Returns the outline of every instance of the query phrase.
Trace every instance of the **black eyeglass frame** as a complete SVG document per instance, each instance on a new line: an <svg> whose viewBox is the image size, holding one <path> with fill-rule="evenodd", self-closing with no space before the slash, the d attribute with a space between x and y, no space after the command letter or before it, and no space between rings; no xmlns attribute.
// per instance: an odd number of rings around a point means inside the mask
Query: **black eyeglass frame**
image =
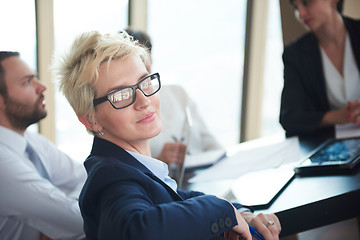
<svg viewBox="0 0 360 240"><path fill-rule="evenodd" d="M161 88L161 84L160 77L159 73L153 73L140 80L137 84L130 86L125 87L120 89L118 89L110 93L103 97L98 98L93 100L93 103L94 107L101 103L106 102L104 101L109 101L113 108L114 107L116 109L122 109L127 107L131 105L135 102L136 98L136 90L138 89L147 97L149 97L157 93ZM114 105L109 98L110 98L110 96L117 92L127 88L131 88L133 91L132 102L127 105L123 107L118 107L114 106ZM151 94L147 94L140 88L140 84L146 80L147 79L152 77L154 76L158 79L159 85L158 89L153 93Z"/></svg>

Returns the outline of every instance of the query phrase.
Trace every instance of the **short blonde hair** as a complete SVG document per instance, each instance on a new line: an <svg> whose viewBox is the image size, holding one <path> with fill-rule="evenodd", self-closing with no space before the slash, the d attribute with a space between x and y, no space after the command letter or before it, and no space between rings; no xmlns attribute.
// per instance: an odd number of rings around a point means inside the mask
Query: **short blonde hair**
<svg viewBox="0 0 360 240"><path fill-rule="evenodd" d="M92 119L95 109L93 104L93 100L96 96L96 92L94 87L99 78L99 69L101 64L129 56L139 56L145 64L147 60L147 53L145 49L140 46L124 31L114 34L100 34L97 30L80 34L74 41L70 49L64 56L53 63L52 69L55 76L59 82L60 91L62 91L77 115L87 116Z"/></svg>

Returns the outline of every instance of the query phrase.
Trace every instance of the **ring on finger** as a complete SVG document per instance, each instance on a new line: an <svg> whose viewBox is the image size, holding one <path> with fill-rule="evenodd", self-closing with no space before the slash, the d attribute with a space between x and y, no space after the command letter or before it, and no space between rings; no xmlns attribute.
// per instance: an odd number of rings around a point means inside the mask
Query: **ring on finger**
<svg viewBox="0 0 360 240"><path fill-rule="evenodd" d="M276 224L272 221L270 219L266 225L266 227Z"/></svg>

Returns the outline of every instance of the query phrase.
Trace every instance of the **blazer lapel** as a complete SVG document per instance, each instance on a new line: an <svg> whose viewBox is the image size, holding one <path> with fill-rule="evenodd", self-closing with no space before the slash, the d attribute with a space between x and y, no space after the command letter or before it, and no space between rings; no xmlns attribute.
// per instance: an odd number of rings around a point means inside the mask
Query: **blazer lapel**
<svg viewBox="0 0 360 240"><path fill-rule="evenodd" d="M183 201L184 199L179 195L165 183L153 174L152 173L147 171L148 172L144 172L145 174L155 181L162 185L169 193L173 198L176 201Z"/></svg>
<svg viewBox="0 0 360 240"><path fill-rule="evenodd" d="M359 21L355 22L349 18L343 17L344 23L349 34L352 48L356 63L359 70L360 72L360 37L359 30L360 26Z"/></svg>
<svg viewBox="0 0 360 240"><path fill-rule="evenodd" d="M128 165L141 171L155 181L161 184L169 193L175 201L184 201L175 191L173 191L170 187L157 177L147 168L130 154L123 149L108 141L100 138L95 137L94 139L93 148L91 154L96 155L110 157L117 159L123 163ZM91 162L88 162L87 165L91 166Z"/></svg>
<svg viewBox="0 0 360 240"><path fill-rule="evenodd" d="M327 98L326 90L325 77L323 72L323 68L320 49L315 36L312 33L303 44L299 50L305 53L300 55L302 57L301 61L304 66L304 70L307 74L306 82L305 83L308 90L317 101L322 108L329 108L329 104Z"/></svg>

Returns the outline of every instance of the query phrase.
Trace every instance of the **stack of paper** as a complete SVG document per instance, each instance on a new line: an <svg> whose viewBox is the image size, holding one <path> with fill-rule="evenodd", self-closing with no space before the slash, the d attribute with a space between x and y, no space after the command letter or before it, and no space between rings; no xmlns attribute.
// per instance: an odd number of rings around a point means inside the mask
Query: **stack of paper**
<svg viewBox="0 0 360 240"><path fill-rule="evenodd" d="M201 172L189 180L189 182L214 181L229 179L236 179L244 174L265 169L276 168L284 164L301 160L299 141L297 137L291 137L293 138L284 139L274 142L263 144L239 144L239 150L234 154L225 158L213 166Z"/></svg>

